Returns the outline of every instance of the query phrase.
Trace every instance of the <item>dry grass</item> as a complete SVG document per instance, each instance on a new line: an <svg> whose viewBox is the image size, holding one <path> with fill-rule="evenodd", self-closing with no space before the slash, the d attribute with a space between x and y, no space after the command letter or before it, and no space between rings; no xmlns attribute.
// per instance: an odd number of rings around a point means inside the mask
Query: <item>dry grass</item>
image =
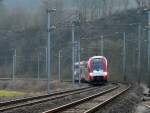
<svg viewBox="0 0 150 113"><path fill-rule="evenodd" d="M21 96L25 95L25 93L16 91L12 91L4 90L0 90L0 97L14 97Z"/></svg>

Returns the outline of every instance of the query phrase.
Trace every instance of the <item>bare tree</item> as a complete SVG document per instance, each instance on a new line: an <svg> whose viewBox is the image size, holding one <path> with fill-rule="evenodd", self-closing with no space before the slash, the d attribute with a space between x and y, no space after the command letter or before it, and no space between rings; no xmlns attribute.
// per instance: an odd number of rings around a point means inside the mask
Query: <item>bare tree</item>
<svg viewBox="0 0 150 113"><path fill-rule="evenodd" d="M140 8L144 7L145 3L146 0L135 0L136 4L137 2L137 7Z"/></svg>
<svg viewBox="0 0 150 113"><path fill-rule="evenodd" d="M7 27L4 25L8 23L6 21L8 18L8 13L7 9L4 4L3 1L4 0L0 0L0 27L5 26L3 27Z"/></svg>
<svg viewBox="0 0 150 113"><path fill-rule="evenodd" d="M127 10L129 5L129 0L123 0L124 5L124 9Z"/></svg>
<svg viewBox="0 0 150 113"><path fill-rule="evenodd" d="M107 15L107 11L106 13L107 8L107 4L106 0L102 0L103 8L102 7L103 15L106 16Z"/></svg>
<svg viewBox="0 0 150 113"><path fill-rule="evenodd" d="M89 12L88 11L90 3L90 1L88 0L78 0L74 3L76 4L78 14L81 21L82 22L86 21L87 16Z"/></svg>
<svg viewBox="0 0 150 113"><path fill-rule="evenodd" d="M107 5L108 3L108 15L111 15L113 13L114 7L114 1L112 0L108 0Z"/></svg>
<svg viewBox="0 0 150 113"><path fill-rule="evenodd" d="M150 0L146 0L142 2L145 2L143 3L144 7L149 8L150 8Z"/></svg>

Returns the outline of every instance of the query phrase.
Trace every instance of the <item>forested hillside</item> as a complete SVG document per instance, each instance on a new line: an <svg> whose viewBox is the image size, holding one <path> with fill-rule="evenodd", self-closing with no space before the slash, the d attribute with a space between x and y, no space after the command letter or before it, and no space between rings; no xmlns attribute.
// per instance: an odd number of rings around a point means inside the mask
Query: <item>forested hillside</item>
<svg viewBox="0 0 150 113"><path fill-rule="evenodd" d="M123 2L113 2L113 0L97 0L97 2L92 3L91 0L79 0L70 4L74 4L66 9L66 2L59 0L43 0L37 10L30 11L30 12L20 7L17 7L12 10L9 10L5 7L4 0L0 0L0 5L0 60L0 77L12 77L13 56L16 49L16 68L15 73L17 77L36 77L39 69L41 78L46 78L46 58L47 36L47 17L46 8L53 8L54 5L57 10L56 13L52 14L52 24L56 26L56 28L51 34L52 40L51 44L52 50L52 60L53 74L55 78L57 73L58 55L58 51L61 50L63 51L62 56L62 65L63 69L62 72L64 77L67 78L71 77L71 35L71 22L75 20L79 21L79 23L75 30L75 39L81 41L81 60L87 60L91 56L100 54L101 47L100 40L100 36L104 34L104 54L108 59L110 66L109 68L110 72L111 78L115 79L118 78L122 79L122 63L123 51L122 53L123 45L123 32L126 32L126 48L127 52L126 57L127 61L126 62L126 73L129 79L136 79L137 72L138 40L138 28L137 24L140 23L142 28L141 31L141 56L142 54L141 63L142 72L147 72L147 32L143 30L147 23L147 16L143 11L144 7L149 7L149 0L135 0L134 3L130 3L130 0L123 0ZM118 3L122 7L116 7ZM115 32L122 32L118 34Z"/></svg>

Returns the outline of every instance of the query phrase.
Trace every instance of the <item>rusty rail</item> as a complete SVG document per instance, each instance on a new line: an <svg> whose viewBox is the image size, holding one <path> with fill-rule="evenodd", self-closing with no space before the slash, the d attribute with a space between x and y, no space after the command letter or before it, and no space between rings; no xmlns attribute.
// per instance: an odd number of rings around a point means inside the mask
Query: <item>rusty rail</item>
<svg viewBox="0 0 150 113"><path fill-rule="evenodd" d="M44 113L57 113L71 107L79 104L94 98L102 95L112 91L118 88L119 87L121 86L118 85L114 87L106 90L98 93L91 96L89 96L85 98L75 101L70 103L56 108L43 112Z"/></svg>

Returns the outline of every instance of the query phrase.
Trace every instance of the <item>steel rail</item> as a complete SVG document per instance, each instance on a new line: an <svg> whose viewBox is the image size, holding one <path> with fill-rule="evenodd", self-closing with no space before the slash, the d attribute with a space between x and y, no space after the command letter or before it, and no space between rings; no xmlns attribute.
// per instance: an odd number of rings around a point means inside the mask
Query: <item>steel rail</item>
<svg viewBox="0 0 150 113"><path fill-rule="evenodd" d="M27 106L40 103L45 102L52 100L53 100L65 97L71 95L80 93L91 90L94 90L98 87L92 88L94 87L91 87L87 88L83 88L85 89L81 88L84 90L80 90L82 89L76 91L76 93L73 89L73 92L70 92L70 91L67 93L66 93L59 95L54 96L56 95L53 96L55 97L45 97L44 99L42 98L43 99L39 98L42 100L35 100L37 101L29 100L27 102L23 102L19 104L15 105L2 106L2 108L0 108L0 112L6 111L9 110L16 108L23 107L23 106Z"/></svg>
<svg viewBox="0 0 150 113"><path fill-rule="evenodd" d="M143 105L148 108L150 108L150 105L148 105L144 103Z"/></svg>
<svg viewBox="0 0 150 113"><path fill-rule="evenodd" d="M50 94L42 95L38 96L30 97L19 99L17 99L9 101L0 102L0 107L5 106L11 104L15 104L27 101L35 100L36 99L40 99L44 98L58 95L68 93L82 90L90 88L91 87L86 87L77 89L71 90L64 91L58 92L57 92Z"/></svg>
<svg viewBox="0 0 150 113"><path fill-rule="evenodd" d="M89 100L97 97L112 91L120 87L119 85L118 85L114 87L106 90L93 95L87 97L73 102L69 103L64 105L50 110L43 112L44 113L57 113L66 109L74 106Z"/></svg>
<svg viewBox="0 0 150 113"><path fill-rule="evenodd" d="M128 87L119 93L115 95L114 95L110 98L101 103L86 111L83 113L93 113L97 111L99 109L101 109L99 108L107 104L122 94L128 90L131 86L130 84Z"/></svg>

